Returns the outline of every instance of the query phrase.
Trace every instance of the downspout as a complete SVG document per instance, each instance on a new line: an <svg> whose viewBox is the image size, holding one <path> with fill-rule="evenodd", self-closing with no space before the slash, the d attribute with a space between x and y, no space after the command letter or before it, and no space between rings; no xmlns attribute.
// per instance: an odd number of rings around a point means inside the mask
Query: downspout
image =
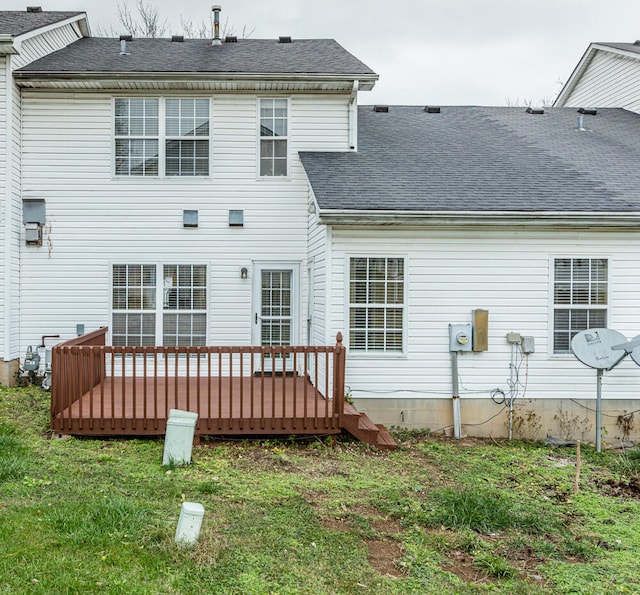
<svg viewBox="0 0 640 595"><path fill-rule="evenodd" d="M349 117L348 126L348 142L350 150L357 151L357 127L358 123L357 110L357 97L359 86L359 81L354 79L352 90L349 98L348 119Z"/></svg>
<svg viewBox="0 0 640 595"><path fill-rule="evenodd" d="M11 64L11 55L7 55L5 62L5 99L6 103L5 158L5 190L3 198L4 202L4 240L3 244L4 256L4 309L3 332L3 352L2 357L3 361L11 361L12 297L12 277L13 273L12 258L13 216L12 218L13 159L14 155L13 148L14 91Z"/></svg>

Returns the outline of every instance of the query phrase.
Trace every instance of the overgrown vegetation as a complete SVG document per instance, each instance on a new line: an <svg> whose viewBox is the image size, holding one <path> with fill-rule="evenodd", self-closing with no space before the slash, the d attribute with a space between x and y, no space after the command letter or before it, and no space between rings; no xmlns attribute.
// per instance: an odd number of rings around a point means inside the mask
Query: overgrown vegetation
<svg viewBox="0 0 640 595"><path fill-rule="evenodd" d="M0 593L284 594L373 593L638 593L640 545L640 453L636 450L598 453L584 445L580 490L573 494L575 451L571 448L553 449L528 442L454 440L403 431L399 451L382 453L353 441L211 441L195 449L192 466L167 468L161 466L163 443L159 440L126 440L50 439L48 432L47 394L36 388L0 390ZM173 542L181 501L201 502L206 510L200 541L192 548L177 548Z"/></svg>

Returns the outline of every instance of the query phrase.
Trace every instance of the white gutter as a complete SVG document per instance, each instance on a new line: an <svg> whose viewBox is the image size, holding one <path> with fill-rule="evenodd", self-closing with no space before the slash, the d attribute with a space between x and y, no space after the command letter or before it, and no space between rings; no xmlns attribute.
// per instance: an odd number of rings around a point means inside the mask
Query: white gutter
<svg viewBox="0 0 640 595"><path fill-rule="evenodd" d="M640 211L636 213L604 212L537 212L527 213L504 211L467 211L455 212L447 211L417 212L413 211L319 210L319 216L322 223L330 225L360 225L364 224L381 225L449 226L490 225L502 226L509 225L534 226L539 227L543 226L624 227L640 227Z"/></svg>
<svg viewBox="0 0 640 595"><path fill-rule="evenodd" d="M9 34L0 34L0 55L4 55L17 54L18 52L14 44L14 37Z"/></svg>

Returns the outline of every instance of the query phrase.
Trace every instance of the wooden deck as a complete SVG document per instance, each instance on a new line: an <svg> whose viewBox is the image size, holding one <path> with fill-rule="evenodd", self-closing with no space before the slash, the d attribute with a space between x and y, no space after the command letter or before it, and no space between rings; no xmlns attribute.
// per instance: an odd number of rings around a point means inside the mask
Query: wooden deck
<svg viewBox="0 0 640 595"><path fill-rule="evenodd" d="M316 390L308 378L273 376L243 377L197 377L149 378L106 378L51 419L53 427L71 434L100 436L111 435L161 435L165 433L170 408L198 412L199 416L196 428L196 435L223 435L326 434L339 433L341 429L333 402Z"/></svg>
<svg viewBox="0 0 640 595"><path fill-rule="evenodd" d="M107 328L100 329L57 345L52 349L51 428L55 433L91 436L148 436L165 434L170 409L176 409L198 413L196 435L233 435L237 436L339 434L344 428L363 441L381 448L393 448L397 446L387 431L345 403L344 391L346 350L338 333L336 346L282 346L122 347L105 345Z"/></svg>

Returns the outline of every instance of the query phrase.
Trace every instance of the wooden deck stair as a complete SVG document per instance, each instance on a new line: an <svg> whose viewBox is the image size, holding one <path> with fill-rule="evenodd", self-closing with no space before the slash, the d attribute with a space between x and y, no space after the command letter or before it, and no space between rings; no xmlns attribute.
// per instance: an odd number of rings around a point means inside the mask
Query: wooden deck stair
<svg viewBox="0 0 640 595"><path fill-rule="evenodd" d="M363 442L367 444L375 446L382 450L393 450L397 448L397 444L383 425L373 423L369 417L364 413L357 411L355 407L348 403L344 403L343 424L344 429Z"/></svg>

